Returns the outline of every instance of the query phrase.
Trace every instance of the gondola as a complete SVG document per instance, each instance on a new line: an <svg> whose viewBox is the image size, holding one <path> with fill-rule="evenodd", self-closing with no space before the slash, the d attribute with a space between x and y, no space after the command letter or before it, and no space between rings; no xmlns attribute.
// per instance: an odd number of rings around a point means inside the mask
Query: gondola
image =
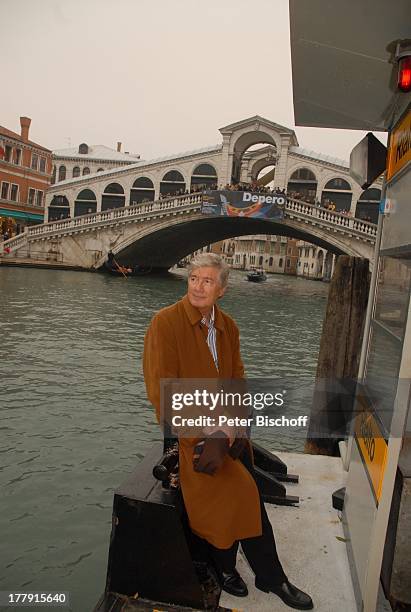
<svg viewBox="0 0 411 612"><path fill-rule="evenodd" d="M137 265L133 267L122 266L117 264L110 264L109 262L105 262L104 266L104 270L110 274L116 276L126 277L131 276L140 276L148 274L153 270L151 266L146 267Z"/></svg>

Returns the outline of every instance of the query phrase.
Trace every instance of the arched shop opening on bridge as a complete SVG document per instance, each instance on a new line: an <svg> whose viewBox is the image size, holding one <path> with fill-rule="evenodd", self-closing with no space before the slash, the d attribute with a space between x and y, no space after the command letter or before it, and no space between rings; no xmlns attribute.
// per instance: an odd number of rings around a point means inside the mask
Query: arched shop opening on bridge
<svg viewBox="0 0 411 612"><path fill-rule="evenodd" d="M334 204L336 212L344 210L349 211L351 206L352 196L352 190L350 184L344 178L335 178L328 181L325 186L322 193L321 203L322 205L329 204Z"/></svg>
<svg viewBox="0 0 411 612"><path fill-rule="evenodd" d="M68 199L65 195L55 195L52 200L48 210L48 221L53 221L58 220L65 219L70 217L70 207Z"/></svg>
<svg viewBox="0 0 411 612"><path fill-rule="evenodd" d="M80 192L77 197L75 201L74 212L74 217L78 216L96 213L97 209L97 202L96 197L93 191L89 189L85 189Z"/></svg>
<svg viewBox="0 0 411 612"><path fill-rule="evenodd" d="M186 186L185 181L183 175L179 171L175 170L171 170L164 175L162 180L160 183L160 193L163 197L169 195L171 196L178 193L184 193Z"/></svg>
<svg viewBox="0 0 411 612"><path fill-rule="evenodd" d="M155 191L153 182L149 178L145 177L140 177L134 181L133 185L131 189L130 198L130 205L132 205L145 202L154 201L155 197Z"/></svg>
<svg viewBox="0 0 411 612"><path fill-rule="evenodd" d="M299 168L292 173L287 184L287 192L290 196L294 196L296 199L300 199L308 202L315 203L317 188L317 180L315 174L307 168Z"/></svg>
<svg viewBox="0 0 411 612"><path fill-rule="evenodd" d="M367 221L377 224L378 222L379 210L379 206L381 198L381 190L376 188L370 188L362 192L362 193L358 200L356 207L355 217Z"/></svg>
<svg viewBox="0 0 411 612"><path fill-rule="evenodd" d="M191 177L190 191L217 188L218 184L218 180L217 173L215 169L212 165L208 164L199 164L194 170Z"/></svg>
<svg viewBox="0 0 411 612"><path fill-rule="evenodd" d="M101 211L105 211L117 208L125 207L125 196L123 187L117 183L110 183L105 189L102 198Z"/></svg>

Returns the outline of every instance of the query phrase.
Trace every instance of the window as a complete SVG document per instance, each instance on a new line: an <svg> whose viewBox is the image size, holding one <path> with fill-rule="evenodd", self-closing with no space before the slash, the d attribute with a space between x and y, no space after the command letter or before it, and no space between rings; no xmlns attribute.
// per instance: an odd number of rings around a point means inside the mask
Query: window
<svg viewBox="0 0 411 612"><path fill-rule="evenodd" d="M18 185L16 184L12 184L11 186L10 199L11 201L15 201L15 203L18 199Z"/></svg>
<svg viewBox="0 0 411 612"><path fill-rule="evenodd" d="M73 178L79 177L80 175L80 167L77 166L73 168L72 174Z"/></svg>
<svg viewBox="0 0 411 612"><path fill-rule="evenodd" d="M101 172L104 171L104 168L99 168L98 167L97 172Z"/></svg>
<svg viewBox="0 0 411 612"><path fill-rule="evenodd" d="M31 162L31 169L37 170L38 164L38 155L33 153L32 155Z"/></svg>
<svg viewBox="0 0 411 612"><path fill-rule="evenodd" d="M84 167L83 170L83 175L87 175L90 174L90 170L89 167Z"/></svg>
<svg viewBox="0 0 411 612"><path fill-rule="evenodd" d="M5 160L6 162L10 162L12 158L12 148L10 145L6 145L5 148Z"/></svg>
<svg viewBox="0 0 411 612"><path fill-rule="evenodd" d="M46 170L46 158L42 157L40 159L40 167L39 165L40 172L45 172Z"/></svg>
<svg viewBox="0 0 411 612"><path fill-rule="evenodd" d="M14 162L16 165L20 165L21 163L21 149L16 148L14 151Z"/></svg>
<svg viewBox="0 0 411 612"><path fill-rule="evenodd" d="M9 188L10 184L7 182L2 182L1 191L1 198L4 199L8 199Z"/></svg>
<svg viewBox="0 0 411 612"><path fill-rule="evenodd" d="M38 190L36 194L36 205L38 206L42 206L43 192L43 191Z"/></svg>
<svg viewBox="0 0 411 612"><path fill-rule="evenodd" d="M287 262L286 265L288 269L290 267L290 263L291 263L289 259L287 259Z"/></svg>
<svg viewBox="0 0 411 612"><path fill-rule="evenodd" d="M51 184L55 184L56 180L56 166L53 166L52 176L51 180Z"/></svg>
<svg viewBox="0 0 411 612"><path fill-rule="evenodd" d="M29 189L28 204L30 205L34 205L35 195L35 189Z"/></svg>
<svg viewBox="0 0 411 612"><path fill-rule="evenodd" d="M282 267L283 265L283 260L284 259L280 258L279 263L279 267Z"/></svg>
<svg viewBox="0 0 411 612"><path fill-rule="evenodd" d="M66 179L66 167L63 165L59 167L59 173L58 175L59 181L62 181Z"/></svg>

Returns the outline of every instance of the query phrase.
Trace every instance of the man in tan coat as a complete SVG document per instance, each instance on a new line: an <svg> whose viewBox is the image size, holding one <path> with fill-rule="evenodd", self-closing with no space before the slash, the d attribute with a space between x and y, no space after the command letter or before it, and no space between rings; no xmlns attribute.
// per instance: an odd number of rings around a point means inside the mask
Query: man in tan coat
<svg viewBox="0 0 411 612"><path fill-rule="evenodd" d="M312 599L289 582L278 558L273 533L254 478L251 446L246 438L230 438L230 432L217 429L209 431L199 453L194 449L202 438L179 436L179 468L181 489L191 528L194 533L208 542L211 553L220 572L222 588L233 595L244 596L248 594L247 587L235 568L237 551L239 541L250 565L256 575L256 587L266 592L274 592L290 606L301 609L312 609ZM217 306L216 302L226 291L229 269L219 256L209 253L197 256L191 263L188 270L188 292L180 301L159 311L152 320L145 338L143 365L148 398L156 409L157 419L161 423L160 381L166 379L243 379L244 370L241 358L238 327L233 320Z"/></svg>

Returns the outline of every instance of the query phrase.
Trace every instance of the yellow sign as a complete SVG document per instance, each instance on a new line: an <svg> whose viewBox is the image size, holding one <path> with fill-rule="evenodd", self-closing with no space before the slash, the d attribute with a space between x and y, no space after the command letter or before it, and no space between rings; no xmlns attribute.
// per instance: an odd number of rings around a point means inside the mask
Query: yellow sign
<svg viewBox="0 0 411 612"><path fill-rule="evenodd" d="M411 108L402 120L394 129L391 134L388 158L387 179L388 181L403 168L411 159Z"/></svg>
<svg viewBox="0 0 411 612"><path fill-rule="evenodd" d="M360 452L377 502L378 503L381 495L383 480L387 457L387 452L388 446L374 417L369 411L365 410L357 415L355 425L355 433Z"/></svg>

